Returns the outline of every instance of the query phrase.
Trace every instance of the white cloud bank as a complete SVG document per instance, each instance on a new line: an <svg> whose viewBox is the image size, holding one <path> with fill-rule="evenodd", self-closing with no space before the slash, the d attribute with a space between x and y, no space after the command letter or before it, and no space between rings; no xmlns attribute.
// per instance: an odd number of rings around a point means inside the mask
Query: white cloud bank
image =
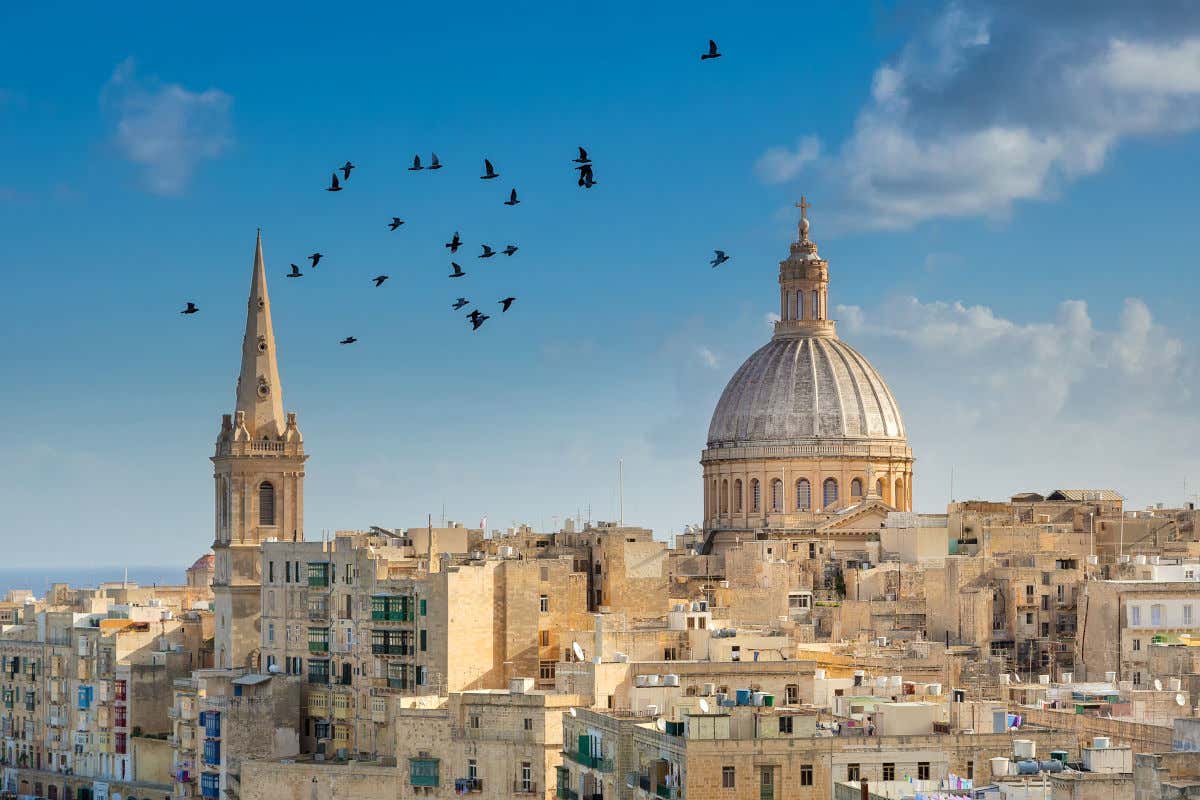
<svg viewBox="0 0 1200 800"><path fill-rule="evenodd" d="M860 111L850 135L819 167L842 189L845 223L857 228L902 229L939 217L1003 217L1016 201L1051 196L1059 185L1099 171L1115 147L1128 138L1188 132L1200 128L1200 6L1181 0L1161 0L1150 14L1144 5L1113 0L1065 4L1031 0L968 0L947 3L918 28L896 57L876 68L869 100ZM757 163L758 174L770 183L790 180L818 158L818 147L798 147L796 151L771 147Z"/></svg>
<svg viewBox="0 0 1200 800"><path fill-rule="evenodd" d="M178 84L163 84L153 79L143 79L138 76L132 59L127 59L117 67L101 93L101 106L115 116L115 141L117 149L124 158L140 166L145 187L155 194L168 195L177 194L185 189L200 162L220 157L232 144L231 97L219 89L211 88L198 92L191 91Z"/></svg>

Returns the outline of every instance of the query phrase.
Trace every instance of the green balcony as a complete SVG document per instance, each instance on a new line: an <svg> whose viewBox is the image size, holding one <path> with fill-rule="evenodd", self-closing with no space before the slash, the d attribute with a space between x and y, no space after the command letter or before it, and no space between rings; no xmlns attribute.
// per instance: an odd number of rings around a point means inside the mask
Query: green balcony
<svg viewBox="0 0 1200 800"><path fill-rule="evenodd" d="M435 758L410 758L410 782L411 786L428 787L439 787L439 760Z"/></svg>

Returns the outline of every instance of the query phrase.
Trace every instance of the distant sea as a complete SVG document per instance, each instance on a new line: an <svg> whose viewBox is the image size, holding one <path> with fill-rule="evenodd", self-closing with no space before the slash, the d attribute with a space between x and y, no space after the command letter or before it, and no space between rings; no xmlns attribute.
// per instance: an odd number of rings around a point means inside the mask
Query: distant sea
<svg viewBox="0 0 1200 800"><path fill-rule="evenodd" d="M20 568L0 567L0 599L13 589L31 589L37 597L42 597L50 583L65 582L74 587L95 587L104 582L120 581L125 577L125 566L37 566ZM179 585L184 583L187 564L175 564L167 566L128 566L128 581L144 586L158 585Z"/></svg>

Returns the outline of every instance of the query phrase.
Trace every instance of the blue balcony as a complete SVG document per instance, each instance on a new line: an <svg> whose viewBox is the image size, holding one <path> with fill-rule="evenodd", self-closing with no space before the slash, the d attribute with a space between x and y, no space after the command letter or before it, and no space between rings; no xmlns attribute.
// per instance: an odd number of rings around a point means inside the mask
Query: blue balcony
<svg viewBox="0 0 1200 800"><path fill-rule="evenodd" d="M201 776L201 797L213 800L219 800L220 793L219 784L219 776L215 775L206 774Z"/></svg>
<svg viewBox="0 0 1200 800"><path fill-rule="evenodd" d="M203 715L203 721L206 737L213 738L219 738L221 735L221 727L220 712L214 711L206 711Z"/></svg>
<svg viewBox="0 0 1200 800"><path fill-rule="evenodd" d="M209 766L220 766L221 760L221 746L219 741L211 740L206 740L203 749L203 755L204 763Z"/></svg>

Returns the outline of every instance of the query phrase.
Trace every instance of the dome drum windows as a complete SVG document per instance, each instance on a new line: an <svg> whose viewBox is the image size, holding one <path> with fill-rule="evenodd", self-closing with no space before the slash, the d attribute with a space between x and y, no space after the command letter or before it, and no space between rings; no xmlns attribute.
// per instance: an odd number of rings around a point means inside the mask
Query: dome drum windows
<svg viewBox="0 0 1200 800"><path fill-rule="evenodd" d="M772 512L782 512L784 507L783 492L783 482L779 479L774 479L771 483L771 508Z"/></svg>
<svg viewBox="0 0 1200 800"><path fill-rule="evenodd" d="M721 488L720 505L719 510L722 515L725 515L729 513L729 483L727 479L722 480Z"/></svg>
<svg viewBox="0 0 1200 800"><path fill-rule="evenodd" d="M759 479L752 479L751 484L751 511L758 512L761 510L761 489Z"/></svg>
<svg viewBox="0 0 1200 800"><path fill-rule="evenodd" d="M838 481L831 477L825 480L822 487L823 493L823 508L827 510L838 502Z"/></svg>
<svg viewBox="0 0 1200 800"><path fill-rule="evenodd" d="M808 480L803 478L796 481L795 493L796 495L796 509L799 511L807 511L811 510L811 485Z"/></svg>
<svg viewBox="0 0 1200 800"><path fill-rule="evenodd" d="M854 478L851 483L851 498L861 498L863 495L863 481L859 478Z"/></svg>
<svg viewBox="0 0 1200 800"><path fill-rule="evenodd" d="M734 504L734 513L741 513L743 510L743 504L742 481L738 478L734 483L734 496L733 500Z"/></svg>

